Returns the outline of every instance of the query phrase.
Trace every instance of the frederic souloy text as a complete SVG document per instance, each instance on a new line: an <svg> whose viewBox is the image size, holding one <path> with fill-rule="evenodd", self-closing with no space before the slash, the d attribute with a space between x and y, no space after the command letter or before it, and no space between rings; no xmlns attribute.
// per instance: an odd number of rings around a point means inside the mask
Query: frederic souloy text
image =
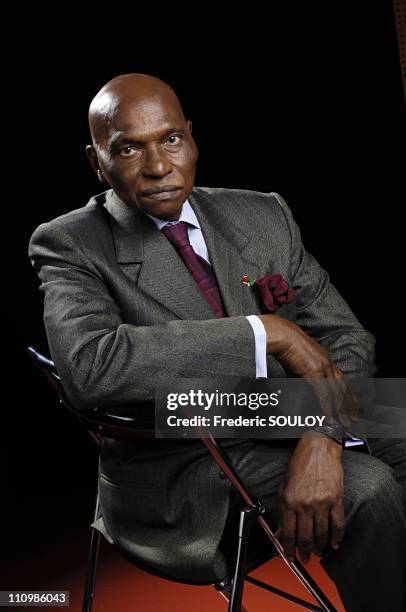
<svg viewBox="0 0 406 612"><path fill-rule="evenodd" d="M307 416L303 417L300 415L279 416L271 415L268 418L256 416L251 418L245 418L240 416L233 418L217 415L210 417L198 415L188 418L171 415L167 417L167 425L171 427L266 427L314 427L315 425L322 426L326 417L324 416Z"/></svg>
<svg viewBox="0 0 406 612"><path fill-rule="evenodd" d="M198 406L204 408L204 410L209 410L214 406L218 406L222 407L227 406L247 407L252 410L267 406L278 406L279 400L280 390L273 393L245 393L223 392L216 391L209 393L198 390L189 390L191 391L180 393L169 393L167 396L167 410L175 410L180 407L193 406Z"/></svg>

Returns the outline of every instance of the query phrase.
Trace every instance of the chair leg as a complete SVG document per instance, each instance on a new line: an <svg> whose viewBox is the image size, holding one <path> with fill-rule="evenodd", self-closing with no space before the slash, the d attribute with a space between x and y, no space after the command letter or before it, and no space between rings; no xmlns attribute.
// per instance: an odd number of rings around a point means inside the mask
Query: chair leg
<svg viewBox="0 0 406 612"><path fill-rule="evenodd" d="M82 612L91 612L95 588L96 573L100 541L101 533L97 530L91 527L91 533L90 544L84 592L82 608ZM100 514L99 499L99 495L97 492L96 504L94 516L96 521Z"/></svg>
<svg viewBox="0 0 406 612"><path fill-rule="evenodd" d="M238 547L233 579L231 584L227 581L218 582L214 585L217 590L228 602L228 612L248 612L242 605L242 600L244 587L244 583L247 569L247 557L249 538L251 527L253 523L257 518L260 511L260 506L244 506L240 511L240 518L238 534Z"/></svg>
<svg viewBox="0 0 406 612"><path fill-rule="evenodd" d="M91 612L94 594L98 554L99 550L100 536L101 534L96 530L92 528L89 554L85 585L84 595L83 599L82 612Z"/></svg>
<svg viewBox="0 0 406 612"><path fill-rule="evenodd" d="M230 584L226 585L221 585L221 586L217 584L217 585L214 586L219 593L228 603L229 605L231 594L231 586ZM248 612L246 608L245 607L241 605L239 612Z"/></svg>
<svg viewBox="0 0 406 612"><path fill-rule="evenodd" d="M240 512L240 519L238 537L238 547L230 600L229 605L228 612L240 612L242 604L244 585L247 567L247 556L250 530L253 523L257 518L259 512L257 506L244 506Z"/></svg>

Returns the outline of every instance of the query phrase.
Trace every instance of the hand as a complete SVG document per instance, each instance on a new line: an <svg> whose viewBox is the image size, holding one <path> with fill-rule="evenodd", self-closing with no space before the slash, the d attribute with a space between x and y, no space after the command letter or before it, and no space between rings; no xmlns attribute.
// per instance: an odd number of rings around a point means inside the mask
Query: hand
<svg viewBox="0 0 406 612"><path fill-rule="evenodd" d="M277 360L291 372L297 376L309 379L319 400L322 409L328 420L332 420L335 415L344 427L350 427L352 421L359 420L357 416L357 398L342 373L334 364L327 350L310 337L298 326L292 322L275 315L260 315L259 317L264 325L267 337L267 352L273 354Z"/></svg>
<svg viewBox="0 0 406 612"><path fill-rule="evenodd" d="M312 551L321 556L329 542L333 550L338 548L344 535L344 476L341 458L343 447L333 440L323 436L315 438L305 434L299 441L291 457L279 494L280 522L276 535L284 548L289 559L293 561L295 554L295 547L298 546L300 556L304 563L308 562Z"/></svg>

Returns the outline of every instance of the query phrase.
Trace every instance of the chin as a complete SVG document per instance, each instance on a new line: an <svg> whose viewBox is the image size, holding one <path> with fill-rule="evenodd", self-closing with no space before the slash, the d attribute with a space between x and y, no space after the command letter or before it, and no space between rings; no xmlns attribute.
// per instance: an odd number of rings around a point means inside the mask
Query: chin
<svg viewBox="0 0 406 612"><path fill-rule="evenodd" d="M182 206L178 207L180 208L168 210L168 208L162 207L154 212L153 212L148 213L156 217L167 220L176 220L179 218L181 211Z"/></svg>
<svg viewBox="0 0 406 612"><path fill-rule="evenodd" d="M144 204L139 207L144 212L156 217L168 220L173 220L178 218L181 212L184 200L178 203L172 202L153 203L149 202Z"/></svg>

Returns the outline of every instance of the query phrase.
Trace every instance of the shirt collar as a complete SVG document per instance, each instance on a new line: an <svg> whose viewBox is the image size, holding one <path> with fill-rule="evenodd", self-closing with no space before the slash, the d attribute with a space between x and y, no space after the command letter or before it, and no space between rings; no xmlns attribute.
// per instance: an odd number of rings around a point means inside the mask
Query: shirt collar
<svg viewBox="0 0 406 612"><path fill-rule="evenodd" d="M201 229L200 224L192 207L188 199L187 198L183 204L180 216L177 221L169 221L158 218L151 215L147 213L145 213L155 224L158 228L160 230L167 225L173 225L178 223L182 221L200 229Z"/></svg>

